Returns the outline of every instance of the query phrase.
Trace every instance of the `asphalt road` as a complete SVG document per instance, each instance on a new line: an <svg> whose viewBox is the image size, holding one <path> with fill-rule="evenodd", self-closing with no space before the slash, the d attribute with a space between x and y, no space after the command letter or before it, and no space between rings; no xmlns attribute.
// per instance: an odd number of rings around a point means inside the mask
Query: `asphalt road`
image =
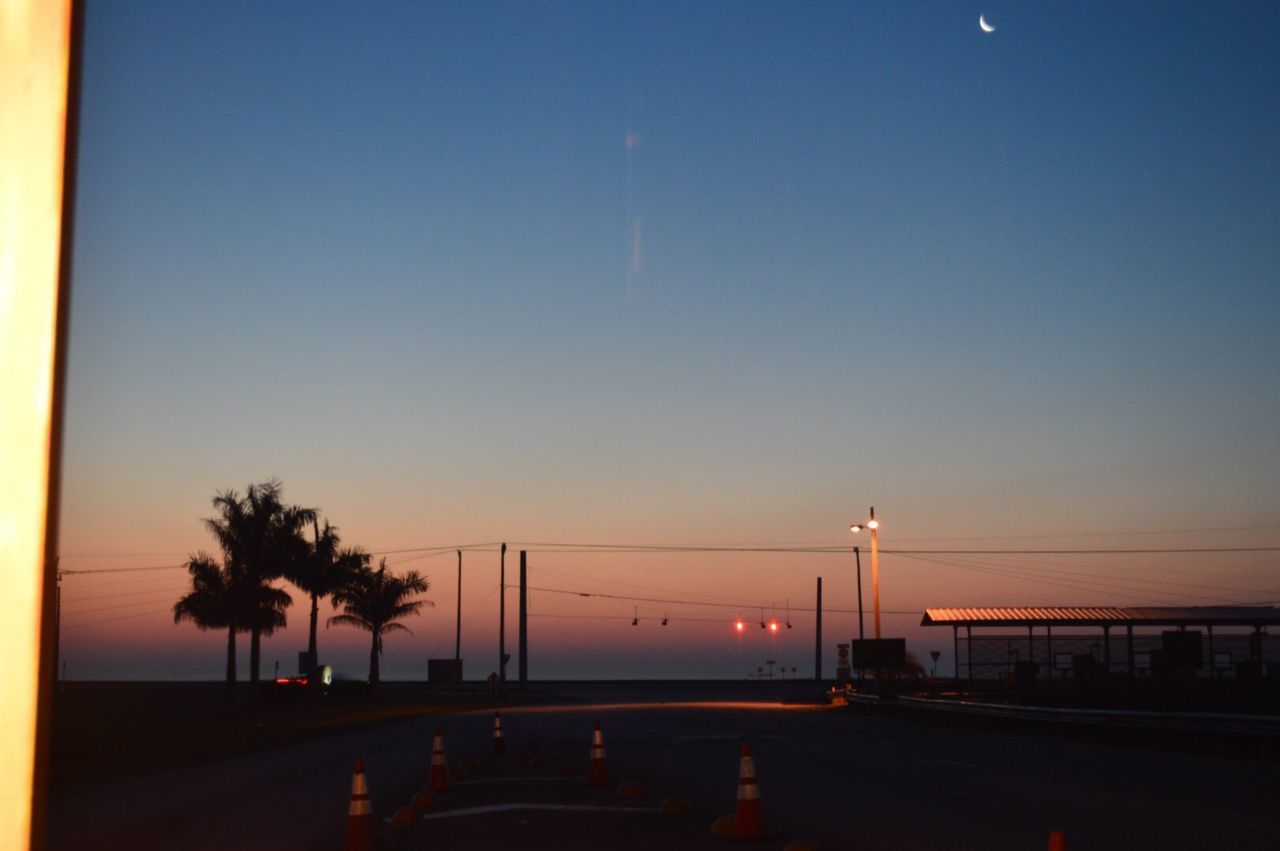
<svg viewBox="0 0 1280 851"><path fill-rule="evenodd" d="M1064 830L1072 849L1273 849L1280 846L1276 763L1086 743L1048 736L947 727L905 719L862 715L843 709L769 703L711 702L695 703L635 703L517 708L503 711L509 748L527 748L582 771L595 720L602 722L612 781L639 780L650 794L639 801L624 801L511 760L486 760L472 782L455 787L434 819L412 827L379 826L402 850L449 848L714 847L706 832L715 816L733 811L740 742L751 741L771 838L752 846L780 848L789 840L808 837L825 849L1044 849L1050 827ZM492 714L487 711L390 725L55 800L49 815L49 849L338 849L342 848L353 757L364 758L376 816L381 821L426 785L433 729L443 726L451 765L491 748ZM587 810L510 810L444 817L438 814L506 803L654 808L667 795L685 795L696 809L693 816L664 820L652 813Z"/></svg>

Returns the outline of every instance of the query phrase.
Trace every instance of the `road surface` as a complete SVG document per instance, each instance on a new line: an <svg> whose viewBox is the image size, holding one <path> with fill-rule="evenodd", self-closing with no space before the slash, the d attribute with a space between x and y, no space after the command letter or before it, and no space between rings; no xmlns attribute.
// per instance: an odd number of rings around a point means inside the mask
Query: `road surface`
<svg viewBox="0 0 1280 851"><path fill-rule="evenodd" d="M612 780L637 780L649 790L646 799L628 802L510 761L488 761L472 779L447 795L442 812L503 803L654 806L667 795L682 795L693 804L695 816L659 822L653 813L529 810L440 818L407 828L379 825L403 850L451 848L724 847L706 835L713 818L734 808L740 741L752 743L771 838L751 846L780 848L793 838L809 838L825 849L1043 849L1051 827L1064 830L1072 849L1273 849L1280 846L1280 815L1275 804L1276 766L1273 762L1174 753L853 713L846 709L759 702L701 700L696 703L631 703L513 708L502 712L509 748L527 748L582 771L595 721L601 721ZM81 794L52 802L47 846L56 851L126 847L133 849L341 849L343 841L353 758L364 758L376 816L382 821L427 783L433 728L443 726L451 765L491 748L492 712L483 711L439 718L425 718L343 735Z"/></svg>

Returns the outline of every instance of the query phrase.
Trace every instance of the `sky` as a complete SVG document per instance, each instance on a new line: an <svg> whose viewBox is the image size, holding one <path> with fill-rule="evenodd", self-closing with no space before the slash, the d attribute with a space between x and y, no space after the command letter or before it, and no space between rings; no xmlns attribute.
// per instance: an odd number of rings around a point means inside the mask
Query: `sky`
<svg viewBox="0 0 1280 851"><path fill-rule="evenodd" d="M60 556L63 570L163 569L64 576L62 654L70 678L218 678L226 637L171 622L188 554L216 548L201 523L216 492L278 477L288 502L320 508L348 542L431 577L434 607L386 642L384 676L423 677L426 657L453 655L457 546L486 543L464 554L462 653L469 678L496 668L498 541L528 556L532 592L531 676L741 676L771 659L812 675L814 580L825 579L824 667L856 627L853 553L588 553L550 544L854 546L848 527L878 509L885 632L950 659L950 634L918 627L924 606L1261 602L1280 601L1280 552L919 554L931 549L1175 549L1280 547L1280 159L1280 9L1272 4L658 3L113 3L87 4ZM365 675L367 635L322 628L320 650L344 676ZM289 627L266 642L262 658L290 673L305 642L306 604L296 592ZM795 628L733 635L731 621L776 615ZM575 596L564 590L681 601L674 604Z"/></svg>

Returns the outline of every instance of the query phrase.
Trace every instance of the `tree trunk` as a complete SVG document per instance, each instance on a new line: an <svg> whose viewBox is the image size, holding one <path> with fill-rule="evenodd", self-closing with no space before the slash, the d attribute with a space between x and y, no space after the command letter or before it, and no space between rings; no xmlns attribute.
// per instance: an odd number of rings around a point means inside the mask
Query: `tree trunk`
<svg viewBox="0 0 1280 851"><path fill-rule="evenodd" d="M379 690L379 668L380 646L379 635L375 632L373 635L370 662L370 673L369 677L371 688L371 695L376 697Z"/></svg>
<svg viewBox="0 0 1280 851"><path fill-rule="evenodd" d="M309 656L309 662L312 668L318 667L317 631L318 615L318 594L311 592L311 605L308 652ZM320 534L318 524L318 513L312 515L315 557L318 559L320 555ZM311 675L310 671L304 673ZM332 559L332 553L328 558Z"/></svg>
<svg viewBox="0 0 1280 851"><path fill-rule="evenodd" d="M261 633L260 628L255 626L251 631L250 664L250 682L253 701L257 703L260 693L260 641Z"/></svg>
<svg viewBox="0 0 1280 851"><path fill-rule="evenodd" d="M311 593L311 601L310 622L308 652L309 663L314 669L318 664L317 634L318 614L318 595L315 593ZM312 671L302 672L310 676Z"/></svg>
<svg viewBox="0 0 1280 851"><path fill-rule="evenodd" d="M229 706L234 706L235 699L236 667L235 627L233 623L228 630L226 681L226 698Z"/></svg>

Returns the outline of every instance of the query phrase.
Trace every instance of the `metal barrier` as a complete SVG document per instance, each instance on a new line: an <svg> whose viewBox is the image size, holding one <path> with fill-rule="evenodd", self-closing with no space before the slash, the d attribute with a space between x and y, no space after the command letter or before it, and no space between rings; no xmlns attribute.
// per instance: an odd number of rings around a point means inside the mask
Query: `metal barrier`
<svg viewBox="0 0 1280 851"><path fill-rule="evenodd" d="M845 695L850 704L894 706L910 710L938 712L1046 723L1167 730L1172 731L1259 736L1280 736L1280 716L1218 713L1165 712L1002 705L959 700L943 700L899 696L890 700L883 700L876 696L853 692Z"/></svg>

